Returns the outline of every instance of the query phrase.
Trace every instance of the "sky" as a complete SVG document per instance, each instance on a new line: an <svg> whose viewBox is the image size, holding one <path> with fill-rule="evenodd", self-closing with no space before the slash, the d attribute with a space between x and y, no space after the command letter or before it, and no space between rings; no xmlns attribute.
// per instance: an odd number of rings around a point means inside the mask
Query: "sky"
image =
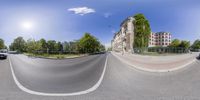
<svg viewBox="0 0 200 100"><path fill-rule="evenodd" d="M4 39L6 45L10 45L16 37L21 36L25 39L33 38L37 40L41 38L45 38L46 40L69 41L76 40L82 37L85 32L88 32L97 37L104 45L109 46L115 32L119 31L121 22L128 17L134 15L138 13L143 13L150 22L152 32L158 32L163 31L171 33L173 38L177 38L183 40L189 40L192 42L196 39L200 39L200 0L0 0L0 38Z"/></svg>

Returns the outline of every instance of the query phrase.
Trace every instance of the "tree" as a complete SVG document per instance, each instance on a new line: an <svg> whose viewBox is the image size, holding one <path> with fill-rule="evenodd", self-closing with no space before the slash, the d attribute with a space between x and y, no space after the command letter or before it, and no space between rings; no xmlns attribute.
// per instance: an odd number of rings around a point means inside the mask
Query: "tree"
<svg viewBox="0 0 200 100"><path fill-rule="evenodd" d="M106 50L105 46L101 44L99 48L100 53L101 52L105 52Z"/></svg>
<svg viewBox="0 0 200 100"><path fill-rule="evenodd" d="M108 51L112 51L112 47L108 47L107 50Z"/></svg>
<svg viewBox="0 0 200 100"><path fill-rule="evenodd" d="M94 53L99 51L100 43L97 39L98 38L96 38L89 33L85 33L85 34L78 42L78 49L80 53Z"/></svg>
<svg viewBox="0 0 200 100"><path fill-rule="evenodd" d="M181 41L180 45L178 46L186 49L188 49L190 46L190 42L188 41L183 41L185 40Z"/></svg>
<svg viewBox="0 0 200 100"><path fill-rule="evenodd" d="M76 53L78 50L78 42L80 41L77 40L75 41L70 41L69 44L69 52L72 53Z"/></svg>
<svg viewBox="0 0 200 100"><path fill-rule="evenodd" d="M8 47L6 46L4 46L4 49L8 49Z"/></svg>
<svg viewBox="0 0 200 100"><path fill-rule="evenodd" d="M134 16L135 20L133 21L134 27L134 34L135 32L134 37L134 47L138 48L147 47L148 47L149 35L150 37L151 30L149 22L145 17L143 14L137 14Z"/></svg>
<svg viewBox="0 0 200 100"><path fill-rule="evenodd" d="M55 52L56 48L55 49L56 41L54 40L48 40L47 43L48 52Z"/></svg>
<svg viewBox="0 0 200 100"><path fill-rule="evenodd" d="M22 38L24 37L16 37L18 38L14 39L13 44L12 42L10 46L9 46L11 50L21 52L25 52L26 50L26 41Z"/></svg>
<svg viewBox="0 0 200 100"><path fill-rule="evenodd" d="M63 50L63 44L62 46L61 42L57 42L55 45L56 52L57 51L62 52Z"/></svg>
<svg viewBox="0 0 200 100"><path fill-rule="evenodd" d="M40 46L40 50L44 52L46 51L47 53L47 44L46 40L42 38L43 39L41 39L38 41Z"/></svg>
<svg viewBox="0 0 200 100"><path fill-rule="evenodd" d="M181 42L180 41L179 39L175 39L173 41L172 39L171 45L170 43L169 47L179 47Z"/></svg>
<svg viewBox="0 0 200 100"><path fill-rule="evenodd" d="M5 47L4 40L2 39L0 39L0 49L4 49Z"/></svg>
<svg viewBox="0 0 200 100"><path fill-rule="evenodd" d="M69 52L70 48L70 47L69 43L65 41L64 43L63 41L63 51L65 52Z"/></svg>
<svg viewBox="0 0 200 100"><path fill-rule="evenodd" d="M27 52L32 53L37 53L37 51L41 50L41 46L39 42L40 41L35 41L34 39L31 39L27 40L26 46L27 48Z"/></svg>
<svg viewBox="0 0 200 100"><path fill-rule="evenodd" d="M198 39L196 40L195 41L191 47L193 48L191 49L200 49L200 40Z"/></svg>

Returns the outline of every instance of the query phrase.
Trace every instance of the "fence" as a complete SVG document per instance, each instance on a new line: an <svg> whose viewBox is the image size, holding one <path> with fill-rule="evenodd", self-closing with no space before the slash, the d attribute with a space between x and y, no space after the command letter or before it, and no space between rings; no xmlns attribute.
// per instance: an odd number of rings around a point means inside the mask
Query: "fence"
<svg viewBox="0 0 200 100"><path fill-rule="evenodd" d="M134 52L137 53L151 52L162 53L188 53L191 51L189 49L180 47L150 47L146 48L134 48Z"/></svg>
<svg viewBox="0 0 200 100"><path fill-rule="evenodd" d="M200 49L191 49L192 52L200 52Z"/></svg>

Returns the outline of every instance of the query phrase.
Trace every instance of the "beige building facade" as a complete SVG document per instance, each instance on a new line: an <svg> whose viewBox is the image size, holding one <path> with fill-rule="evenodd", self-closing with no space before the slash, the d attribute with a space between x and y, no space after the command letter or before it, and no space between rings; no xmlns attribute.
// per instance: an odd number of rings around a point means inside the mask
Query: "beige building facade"
<svg viewBox="0 0 200 100"><path fill-rule="evenodd" d="M133 48L134 36L134 26L133 21L136 20L132 17L130 17L128 18L122 22L120 26L120 30L116 33L115 34L112 41L111 40L112 49L113 51L120 52L129 52L129 53L133 52Z"/></svg>

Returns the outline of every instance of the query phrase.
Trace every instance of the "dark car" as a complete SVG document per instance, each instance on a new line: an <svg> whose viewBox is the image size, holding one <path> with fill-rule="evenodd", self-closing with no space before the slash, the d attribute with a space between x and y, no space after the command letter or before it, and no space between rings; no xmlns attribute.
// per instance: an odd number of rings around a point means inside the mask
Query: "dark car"
<svg viewBox="0 0 200 100"><path fill-rule="evenodd" d="M197 59L200 59L200 53L199 56L198 55Z"/></svg>

